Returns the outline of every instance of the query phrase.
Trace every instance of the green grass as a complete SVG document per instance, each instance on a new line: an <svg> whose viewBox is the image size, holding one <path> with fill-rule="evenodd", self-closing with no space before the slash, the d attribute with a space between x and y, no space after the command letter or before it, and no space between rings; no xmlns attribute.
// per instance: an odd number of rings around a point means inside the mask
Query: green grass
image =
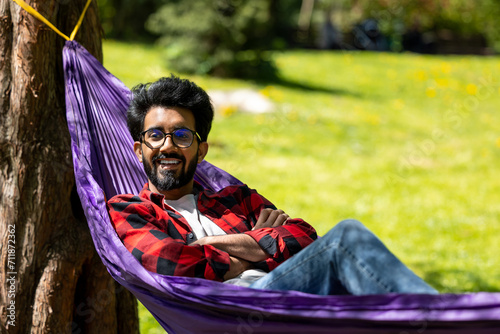
<svg viewBox="0 0 500 334"><path fill-rule="evenodd" d="M260 91L276 102L276 112L264 115L255 115L236 112L230 115L217 115L210 139L211 146L207 160L230 172L254 188L292 216L304 218L323 234L343 218L359 219L380 237L389 248L413 270L442 292L500 291L500 261L498 257L500 240L500 59L496 57L455 57L376 53L295 51L274 54L284 82L260 85L250 82L193 76L189 77L206 89L226 89L249 86ZM170 72L163 67L162 49L107 41L104 45L105 66L130 87L140 82L151 81Z"/></svg>

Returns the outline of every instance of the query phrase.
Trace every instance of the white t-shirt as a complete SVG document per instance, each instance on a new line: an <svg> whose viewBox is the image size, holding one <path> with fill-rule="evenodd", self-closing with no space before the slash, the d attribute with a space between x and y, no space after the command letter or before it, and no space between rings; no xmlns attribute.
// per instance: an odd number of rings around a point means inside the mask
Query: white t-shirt
<svg viewBox="0 0 500 334"><path fill-rule="evenodd" d="M199 212L197 205L197 201L198 197L193 194L188 194L177 200L165 200L165 203L174 209L186 219L197 239L200 239L206 236L226 235L227 233L220 227L207 217ZM232 279L225 281L224 283L232 284L242 286L248 286L260 278L266 275L267 273L259 269L249 269Z"/></svg>
<svg viewBox="0 0 500 334"><path fill-rule="evenodd" d="M206 236L226 235L225 231L207 217L199 212L196 204L197 200L194 194L189 194L184 196L177 200L165 200L165 203L173 208L178 212L186 219L194 233L196 239L200 239Z"/></svg>

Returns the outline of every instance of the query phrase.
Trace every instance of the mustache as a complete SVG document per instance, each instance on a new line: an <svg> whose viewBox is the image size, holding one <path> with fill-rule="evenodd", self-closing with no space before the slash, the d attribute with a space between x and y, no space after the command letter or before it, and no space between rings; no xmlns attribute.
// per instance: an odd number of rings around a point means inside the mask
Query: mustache
<svg viewBox="0 0 500 334"><path fill-rule="evenodd" d="M156 160L161 159L165 159L172 158L182 160L180 161L185 162L185 158L182 156L178 154L172 153L166 154L162 153L152 158L152 163L155 163Z"/></svg>

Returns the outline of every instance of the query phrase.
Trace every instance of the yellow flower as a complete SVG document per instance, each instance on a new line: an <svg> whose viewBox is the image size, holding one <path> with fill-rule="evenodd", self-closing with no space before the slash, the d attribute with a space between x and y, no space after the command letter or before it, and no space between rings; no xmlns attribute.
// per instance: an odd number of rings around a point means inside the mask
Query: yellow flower
<svg viewBox="0 0 500 334"><path fill-rule="evenodd" d="M379 125L380 123L380 119L379 115L375 115L371 114L366 117L367 124L368 123L374 125Z"/></svg>
<svg viewBox="0 0 500 334"><path fill-rule="evenodd" d="M280 102L284 100L284 97L283 92L276 89L274 89L272 94L273 95L269 97L271 98L275 101Z"/></svg>
<svg viewBox="0 0 500 334"><path fill-rule="evenodd" d="M427 75L425 71L424 70L420 70L416 72L416 76L417 80L421 81L425 81L427 79Z"/></svg>
<svg viewBox="0 0 500 334"><path fill-rule="evenodd" d="M469 95L476 95L477 93L478 88L477 87L475 84L469 84L466 86L466 90Z"/></svg>
<svg viewBox="0 0 500 334"><path fill-rule="evenodd" d="M449 86L449 80L446 78L437 78L436 81L437 85L440 87L444 88Z"/></svg>
<svg viewBox="0 0 500 334"><path fill-rule="evenodd" d="M392 101L393 107L397 110L402 110L405 106L404 101L401 99L396 99Z"/></svg>
<svg viewBox="0 0 500 334"><path fill-rule="evenodd" d="M498 137L496 141L496 146L500 148L500 137Z"/></svg>
<svg viewBox="0 0 500 334"><path fill-rule="evenodd" d="M441 71L446 74L449 74L451 71L452 67L449 63L443 62L441 64Z"/></svg>
<svg viewBox="0 0 500 334"><path fill-rule="evenodd" d="M230 105L226 105L226 106L221 107L220 112L222 116L227 117L231 116L233 114L237 111L237 108L234 106Z"/></svg>
<svg viewBox="0 0 500 334"><path fill-rule="evenodd" d="M355 105L352 110L355 114L359 115L363 113L364 112L363 108L359 105Z"/></svg>
<svg viewBox="0 0 500 334"><path fill-rule="evenodd" d="M260 93L264 95L265 96L269 97L271 94L271 92L273 88L272 86L266 86L266 87L260 90Z"/></svg>
<svg viewBox="0 0 500 334"><path fill-rule="evenodd" d="M432 98L436 96L436 89L433 87L428 87L426 90L426 95L430 98Z"/></svg>
<svg viewBox="0 0 500 334"><path fill-rule="evenodd" d="M317 120L317 117L314 115L310 115L307 120L307 122L311 125L312 125L316 124Z"/></svg>
<svg viewBox="0 0 500 334"><path fill-rule="evenodd" d="M278 102L283 100L283 93L277 89L273 86L266 86L266 87L260 90L260 93L265 96L275 100L275 101L279 101Z"/></svg>

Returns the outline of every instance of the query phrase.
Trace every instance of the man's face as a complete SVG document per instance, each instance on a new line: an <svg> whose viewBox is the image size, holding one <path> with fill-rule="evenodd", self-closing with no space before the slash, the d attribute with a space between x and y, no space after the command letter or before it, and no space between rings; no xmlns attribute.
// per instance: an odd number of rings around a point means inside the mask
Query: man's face
<svg viewBox="0 0 500 334"><path fill-rule="evenodd" d="M171 136L167 136L162 146L156 149L152 149L143 143L135 142L134 147L136 154L143 165L148 178L151 191L163 194L168 199L177 199L187 194L192 192L193 184L193 177L198 163L202 161L208 150L208 146L206 142L199 143L195 137L192 146L185 148L179 148L173 144ZM143 130L158 129L166 133L170 133L179 128L186 128L191 130L195 130L195 120L192 112L186 109L176 107L172 108L154 107L149 110L145 118Z"/></svg>

